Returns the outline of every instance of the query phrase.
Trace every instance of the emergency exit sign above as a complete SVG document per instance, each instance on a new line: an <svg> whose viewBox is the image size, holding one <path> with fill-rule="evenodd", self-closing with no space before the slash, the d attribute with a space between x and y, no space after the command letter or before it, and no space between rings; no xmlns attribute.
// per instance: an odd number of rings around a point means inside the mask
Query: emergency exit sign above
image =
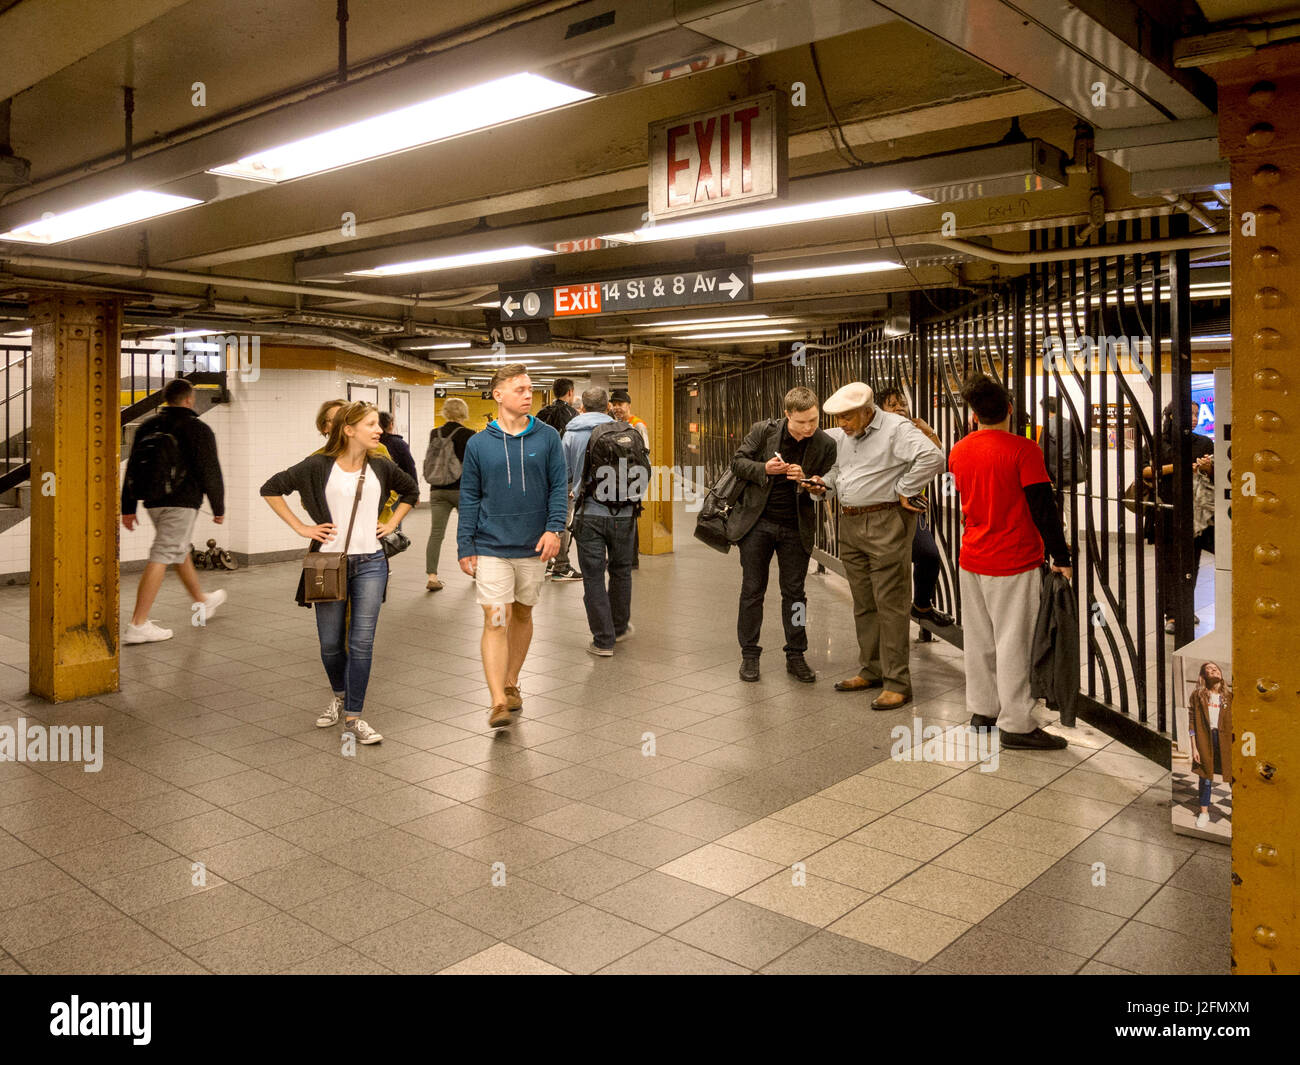
<svg viewBox="0 0 1300 1065"><path fill-rule="evenodd" d="M705 111L652 123L649 128L649 212L652 222L752 204L784 196L786 189L787 143L783 95L771 92Z"/></svg>

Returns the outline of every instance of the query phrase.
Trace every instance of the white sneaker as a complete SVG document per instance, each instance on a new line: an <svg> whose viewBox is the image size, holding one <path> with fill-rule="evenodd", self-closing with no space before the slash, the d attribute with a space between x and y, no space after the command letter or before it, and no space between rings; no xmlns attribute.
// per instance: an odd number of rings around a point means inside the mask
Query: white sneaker
<svg viewBox="0 0 1300 1065"><path fill-rule="evenodd" d="M343 699L336 695L332 697L331 702L324 712L320 715L316 721L316 726L321 728L333 726L338 722L340 714L343 708Z"/></svg>
<svg viewBox="0 0 1300 1065"><path fill-rule="evenodd" d="M215 590L207 594L203 602L204 610L203 612L205 621L211 618L215 613L219 607L225 603L228 597L226 591L222 590Z"/></svg>
<svg viewBox="0 0 1300 1065"><path fill-rule="evenodd" d="M615 637L615 642L621 642L625 640L629 637L635 634L635 627L630 621L623 633Z"/></svg>
<svg viewBox="0 0 1300 1065"><path fill-rule="evenodd" d="M345 729L354 733L361 744L366 745L377 744L384 738L361 718L351 722L345 722Z"/></svg>
<svg viewBox="0 0 1300 1065"><path fill-rule="evenodd" d="M143 625L137 626L128 622L127 630L122 642L128 645L164 641L173 638L173 631L159 626L149 618Z"/></svg>
<svg viewBox="0 0 1300 1065"><path fill-rule="evenodd" d="M1209 817L1208 812L1203 811L1196 817L1195 826L1199 829L1204 829L1208 827L1209 821Z"/></svg>

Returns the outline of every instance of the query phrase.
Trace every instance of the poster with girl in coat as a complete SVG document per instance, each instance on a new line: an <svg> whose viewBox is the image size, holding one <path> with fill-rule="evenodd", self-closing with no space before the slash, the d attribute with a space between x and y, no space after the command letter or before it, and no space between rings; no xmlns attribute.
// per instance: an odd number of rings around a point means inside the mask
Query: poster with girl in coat
<svg viewBox="0 0 1300 1065"><path fill-rule="evenodd" d="M1231 838L1233 720L1230 671L1215 661L1176 654L1176 670L1183 695L1178 715L1179 737L1172 764L1173 791L1172 820L1175 833L1228 842Z"/></svg>

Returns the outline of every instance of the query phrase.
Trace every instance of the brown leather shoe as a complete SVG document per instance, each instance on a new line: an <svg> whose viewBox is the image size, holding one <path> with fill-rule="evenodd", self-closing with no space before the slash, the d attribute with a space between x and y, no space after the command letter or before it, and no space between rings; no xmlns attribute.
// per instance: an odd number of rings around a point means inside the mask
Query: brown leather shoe
<svg viewBox="0 0 1300 1065"><path fill-rule="evenodd" d="M516 686L507 685L504 689L506 700L506 706L511 711L517 712L522 710L523 703L522 696L520 689Z"/></svg>
<svg viewBox="0 0 1300 1065"><path fill-rule="evenodd" d="M871 703L872 710L890 710L897 709L912 702L912 695L889 691L885 691Z"/></svg>
<svg viewBox="0 0 1300 1065"><path fill-rule="evenodd" d="M881 682L877 680L873 681L857 675L843 681L837 682L834 686L834 690L840 692L862 692L881 687Z"/></svg>
<svg viewBox="0 0 1300 1065"><path fill-rule="evenodd" d="M488 721L489 727L495 729L509 726L513 720L513 715L510 709L504 704L496 704L491 708Z"/></svg>

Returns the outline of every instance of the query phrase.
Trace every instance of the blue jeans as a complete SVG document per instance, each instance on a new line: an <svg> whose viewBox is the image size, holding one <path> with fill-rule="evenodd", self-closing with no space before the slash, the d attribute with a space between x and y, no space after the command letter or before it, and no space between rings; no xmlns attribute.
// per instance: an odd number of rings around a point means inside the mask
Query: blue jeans
<svg viewBox="0 0 1300 1065"><path fill-rule="evenodd" d="M574 537L584 586L584 602L593 641L599 648L613 648L616 636L626 631L629 622L632 586L631 571L635 557L635 541L636 521L631 515L616 517L595 516L583 514L578 524ZM609 572L608 588L606 582L606 568Z"/></svg>
<svg viewBox="0 0 1300 1065"><path fill-rule="evenodd" d="M345 692L344 711L347 716L359 716L362 711L369 679L376 626L389 574L387 559L382 549L368 555L348 555L347 600L314 604L322 659L333 692Z"/></svg>
<svg viewBox="0 0 1300 1065"><path fill-rule="evenodd" d="M1199 806L1207 807L1211 804L1213 784L1212 778L1201 777L1199 781ZM1217 771L1221 771L1219 751L1219 729L1211 729L1212 764L1208 768L1212 774Z"/></svg>

